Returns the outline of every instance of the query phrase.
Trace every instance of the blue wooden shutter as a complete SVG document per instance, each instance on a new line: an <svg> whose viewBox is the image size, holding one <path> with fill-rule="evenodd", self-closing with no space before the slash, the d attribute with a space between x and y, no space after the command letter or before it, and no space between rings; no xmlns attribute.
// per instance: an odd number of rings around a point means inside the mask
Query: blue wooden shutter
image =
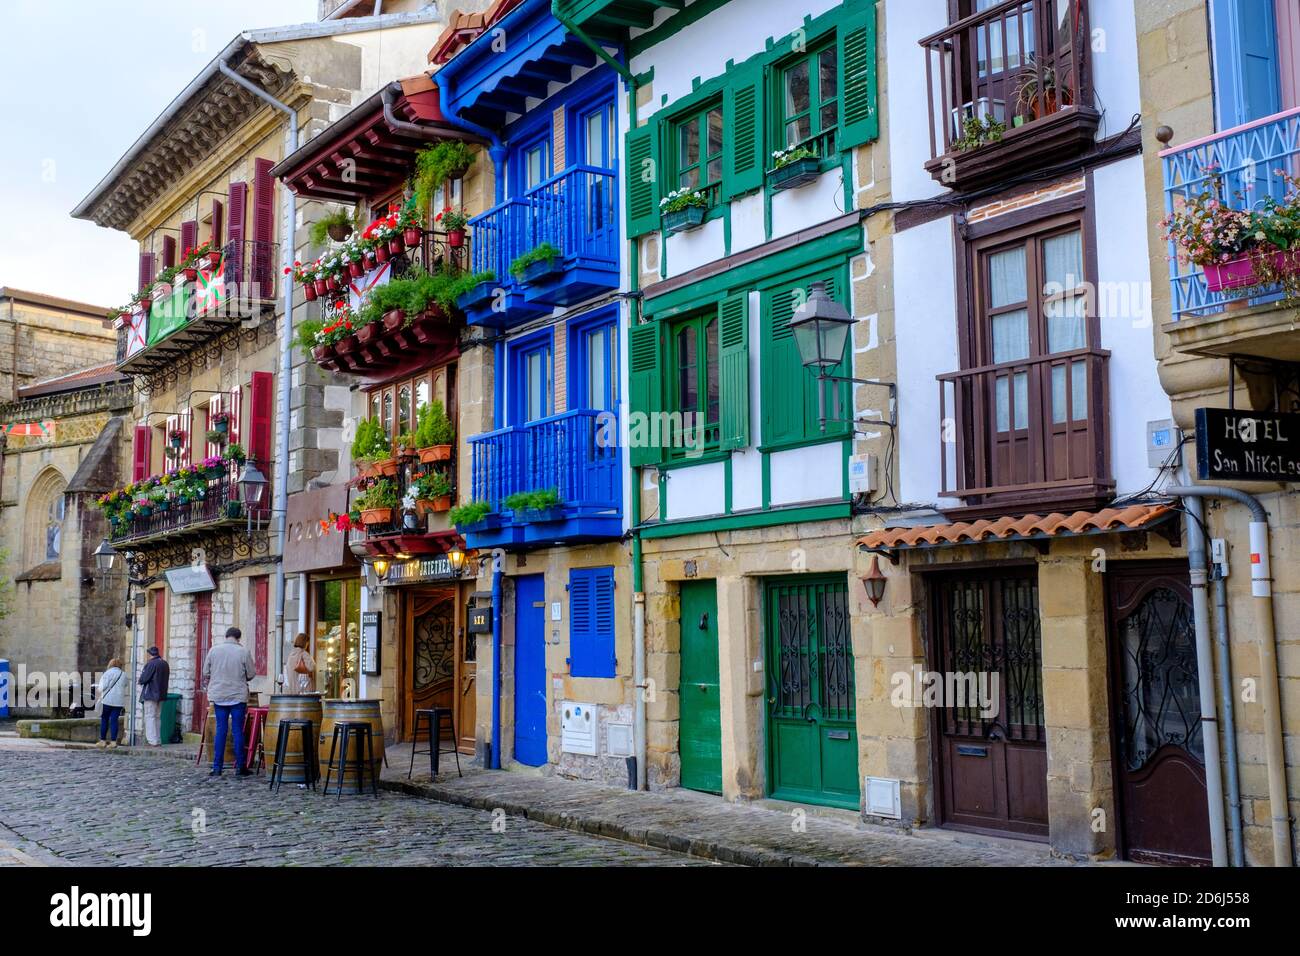
<svg viewBox="0 0 1300 956"><path fill-rule="evenodd" d="M1215 0L1212 11L1214 71L1216 84L1216 117L1219 129L1227 129L1280 112L1281 95L1274 0Z"/></svg>
<svg viewBox="0 0 1300 956"><path fill-rule="evenodd" d="M616 674L615 611L614 594L615 586L612 566L592 569L593 583L594 655L597 671L592 676L613 678Z"/></svg>
<svg viewBox="0 0 1300 956"><path fill-rule="evenodd" d="M571 569L569 585L570 625L570 674L576 677L613 678L616 671L615 647L614 580L612 567Z"/></svg>
<svg viewBox="0 0 1300 956"><path fill-rule="evenodd" d="M735 71L724 92L723 107L724 112L723 123L724 146L722 196L724 200L757 189L762 185L766 166L763 101L764 71L762 65L755 65Z"/></svg>
<svg viewBox="0 0 1300 956"><path fill-rule="evenodd" d="M625 153L627 160L626 180L628 236L632 237L657 230L660 225L661 168L659 143L660 123L655 119L645 125L629 130L626 136Z"/></svg>
<svg viewBox="0 0 1300 956"><path fill-rule="evenodd" d="M876 11L874 1L864 11L851 13L838 30L838 59L841 72L842 116L839 147L845 149L877 139L879 131L877 103Z"/></svg>
<svg viewBox="0 0 1300 956"><path fill-rule="evenodd" d="M719 333L720 431L720 446L723 450L745 448L749 443L749 363L748 332L749 320L749 291L743 291L729 296L720 302L718 308Z"/></svg>

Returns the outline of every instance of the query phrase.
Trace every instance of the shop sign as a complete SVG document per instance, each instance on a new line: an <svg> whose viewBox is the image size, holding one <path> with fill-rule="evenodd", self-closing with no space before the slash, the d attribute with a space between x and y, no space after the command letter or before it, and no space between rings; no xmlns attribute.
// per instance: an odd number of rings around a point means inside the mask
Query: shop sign
<svg viewBox="0 0 1300 956"><path fill-rule="evenodd" d="M189 594L212 591L216 589L215 583L209 568L206 564L197 564L191 566L169 569L164 572L168 584L174 594Z"/></svg>
<svg viewBox="0 0 1300 956"><path fill-rule="evenodd" d="M367 676L374 676L380 674L380 650L381 612L375 611L368 611L361 614L361 663L362 673Z"/></svg>
<svg viewBox="0 0 1300 956"><path fill-rule="evenodd" d="M1198 479L1300 483L1300 413L1270 413L1217 408L1199 408L1195 410Z"/></svg>
<svg viewBox="0 0 1300 956"><path fill-rule="evenodd" d="M445 580L454 580L460 578L460 573L452 564L447 554L432 556L400 562L393 562L383 582L387 585L416 583Z"/></svg>

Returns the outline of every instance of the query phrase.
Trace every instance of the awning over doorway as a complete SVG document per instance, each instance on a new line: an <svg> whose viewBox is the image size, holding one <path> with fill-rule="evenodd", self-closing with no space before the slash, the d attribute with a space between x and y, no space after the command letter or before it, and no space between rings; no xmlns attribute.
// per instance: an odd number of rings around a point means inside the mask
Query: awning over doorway
<svg viewBox="0 0 1300 956"><path fill-rule="evenodd" d="M925 548L936 548L999 541L1042 541L1054 538L1095 534L1150 530L1167 522L1178 514L1173 504L1166 501L1135 504L1120 508L1108 508L1095 511L1077 511L1071 514L1053 513L1042 516L1031 514L1020 517L1005 517L910 528L893 528L872 532L859 538L858 545L865 550L892 556L892 552Z"/></svg>

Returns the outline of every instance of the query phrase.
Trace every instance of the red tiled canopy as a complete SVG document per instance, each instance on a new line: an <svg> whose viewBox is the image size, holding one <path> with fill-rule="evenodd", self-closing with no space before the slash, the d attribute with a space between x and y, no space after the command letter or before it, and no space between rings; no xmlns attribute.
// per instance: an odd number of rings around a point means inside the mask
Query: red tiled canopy
<svg viewBox="0 0 1300 956"><path fill-rule="evenodd" d="M1071 514L1053 513L1043 516L1030 514L1019 518L1005 517L912 528L894 528L869 533L858 539L858 546L868 550L903 550L928 547L940 547L994 541L1031 540L1093 533L1144 530L1160 523L1175 514L1173 505L1168 503L1147 503L1094 511L1077 511Z"/></svg>

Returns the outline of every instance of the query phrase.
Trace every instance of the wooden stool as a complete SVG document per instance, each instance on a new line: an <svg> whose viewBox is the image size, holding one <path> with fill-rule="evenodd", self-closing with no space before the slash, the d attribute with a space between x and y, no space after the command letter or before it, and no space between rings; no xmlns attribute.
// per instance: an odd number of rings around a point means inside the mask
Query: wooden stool
<svg viewBox="0 0 1300 956"><path fill-rule="evenodd" d="M448 752L455 754L458 776L463 776L459 763L459 755L452 711L448 708L416 709L412 744L411 761L408 770L408 780L413 772L414 757L418 753L429 753L431 779L436 778L439 771L439 755ZM422 720L428 728L429 746L428 751L416 749ZM448 751L441 748L441 732L444 719L451 734L452 745Z"/></svg>
<svg viewBox="0 0 1300 956"><path fill-rule="evenodd" d="M349 744L354 738L359 752L354 759L357 767L356 793L362 793L365 774L368 768L370 774L372 795L378 797L374 755L373 730L369 722L355 721L343 721L335 724L332 738L324 793L328 795L332 773L337 769L339 774L337 796L341 798L346 770L349 765ZM342 751L337 762L336 757L341 737Z"/></svg>
<svg viewBox="0 0 1300 956"><path fill-rule="evenodd" d="M260 773L264 765L264 747L262 742L263 732L269 709L265 707L249 707L246 712L244 732L245 738L248 742L244 765L256 773ZM254 756L258 759L254 768Z"/></svg>

